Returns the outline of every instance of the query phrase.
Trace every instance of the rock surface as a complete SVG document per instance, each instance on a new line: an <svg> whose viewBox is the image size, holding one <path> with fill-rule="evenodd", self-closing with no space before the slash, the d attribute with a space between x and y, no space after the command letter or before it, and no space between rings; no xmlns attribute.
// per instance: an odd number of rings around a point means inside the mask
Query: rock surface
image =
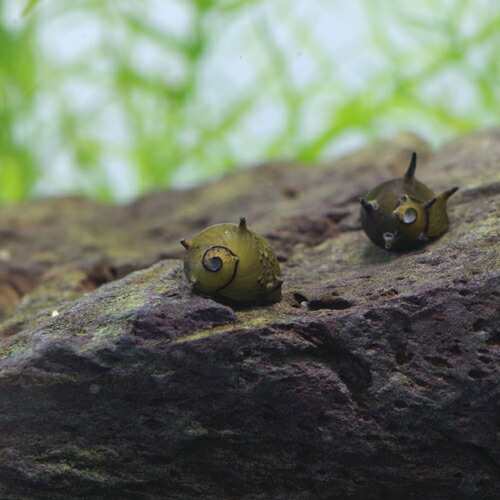
<svg viewBox="0 0 500 500"><path fill-rule="evenodd" d="M1 500L42 499L303 500L500 499L500 131L493 130L461 139L433 153L420 139L408 135L363 150L322 167L266 165L187 192L156 193L127 206L109 207L78 199L44 200L3 210L0 222L0 490ZM283 302L272 306L237 310L191 293L183 278L178 240L211 223L234 220L246 214L251 228L267 236L281 259L285 280ZM359 229L357 198L375 184L403 172L413 148L421 154L417 177L437 190L459 184L461 191L450 200L451 230L439 240L418 251L393 256L373 246Z"/></svg>

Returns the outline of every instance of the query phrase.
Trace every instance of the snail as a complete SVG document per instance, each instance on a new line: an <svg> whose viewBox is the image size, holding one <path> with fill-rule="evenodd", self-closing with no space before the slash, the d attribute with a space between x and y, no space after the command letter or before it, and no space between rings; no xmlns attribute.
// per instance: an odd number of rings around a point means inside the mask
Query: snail
<svg viewBox="0 0 500 500"><path fill-rule="evenodd" d="M276 302L281 299L281 287L282 283L279 263L269 243L264 238L247 229L246 218L241 218L238 224L225 223L213 225L205 229L191 239L180 241L186 250L184 258L184 271L195 292L221 300L241 304L256 304Z"/></svg>
<svg viewBox="0 0 500 500"><path fill-rule="evenodd" d="M430 240L438 238L448 230L449 222L447 211L447 201L459 188L454 187L437 195L429 188L415 178L417 155L413 152L409 166L404 177L387 181L381 184L366 194L366 196L360 199L362 227L373 243L387 250L407 250L415 248Z"/></svg>

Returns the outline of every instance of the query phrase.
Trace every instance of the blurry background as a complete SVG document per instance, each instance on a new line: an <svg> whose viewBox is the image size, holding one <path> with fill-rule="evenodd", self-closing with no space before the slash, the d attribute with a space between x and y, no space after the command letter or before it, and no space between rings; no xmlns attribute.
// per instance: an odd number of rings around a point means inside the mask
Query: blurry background
<svg viewBox="0 0 500 500"><path fill-rule="evenodd" d="M0 202L9 202L40 195L79 193L105 200L125 200L145 191L171 186L189 186L234 169L274 158L291 158L313 163L403 130L415 131L435 144L469 131L498 123L500 115L500 2L496 0L421 0L417 2L377 0L0 0Z"/></svg>

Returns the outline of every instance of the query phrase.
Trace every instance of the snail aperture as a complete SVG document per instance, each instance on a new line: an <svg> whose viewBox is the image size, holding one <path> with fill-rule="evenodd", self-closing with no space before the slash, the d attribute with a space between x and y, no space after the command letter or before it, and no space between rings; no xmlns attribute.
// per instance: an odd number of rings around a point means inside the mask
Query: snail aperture
<svg viewBox="0 0 500 500"><path fill-rule="evenodd" d="M406 250L414 248L431 239L437 238L446 232L449 226L449 221L447 213L447 200L459 189L455 187L437 195L429 188L415 178L417 162L417 155L413 152L409 166L403 178L395 179L384 182L372 190L360 199L362 227L370 239L377 245L388 250Z"/></svg>
<svg viewBox="0 0 500 500"><path fill-rule="evenodd" d="M195 292L223 300L244 304L274 302L280 300L282 284L280 266L272 249L266 240L248 229L245 218L241 218L238 225L229 223L213 225L205 229L190 240L182 240L181 243L187 251L184 257L184 271Z"/></svg>

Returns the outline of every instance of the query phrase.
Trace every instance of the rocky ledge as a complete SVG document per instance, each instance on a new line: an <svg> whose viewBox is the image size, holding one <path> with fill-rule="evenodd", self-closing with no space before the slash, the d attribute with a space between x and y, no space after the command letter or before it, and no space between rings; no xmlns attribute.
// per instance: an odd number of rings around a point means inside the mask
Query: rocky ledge
<svg viewBox="0 0 500 500"><path fill-rule="evenodd" d="M275 163L240 172L221 181L184 192L156 193L127 206L109 207L75 198L38 201L2 210L0 225L0 492L1 500L41 499L304 500L385 500L500 499L500 130L465 137L434 152L420 139L407 134L318 167ZM265 235L279 254L285 279L283 301L270 307L235 309L191 294L183 278L178 240L211 223L235 220L245 214L251 228ZM455 184L462 188L450 201L451 229L444 237L420 250L395 256L373 246L360 230L357 198L376 183L402 173L413 149L421 155L417 177L438 191Z"/></svg>

